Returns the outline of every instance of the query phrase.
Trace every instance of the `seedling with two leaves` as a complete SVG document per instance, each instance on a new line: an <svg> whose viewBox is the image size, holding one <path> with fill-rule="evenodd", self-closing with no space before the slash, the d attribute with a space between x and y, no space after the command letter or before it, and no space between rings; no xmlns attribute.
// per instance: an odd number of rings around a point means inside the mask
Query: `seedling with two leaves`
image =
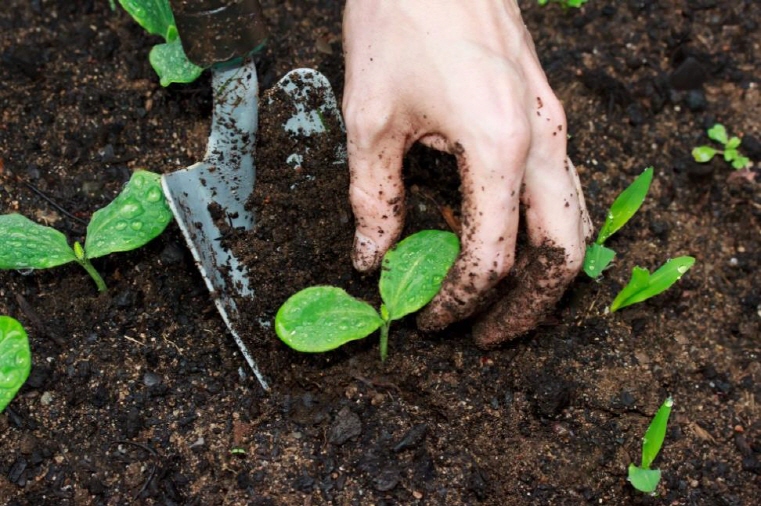
<svg viewBox="0 0 761 506"><path fill-rule="evenodd" d="M74 261L80 264L94 280L100 292L107 289L104 281L89 260L113 253L137 249L162 233L173 217L162 192L159 175L143 170L135 172L123 190L110 204L94 213L87 229L87 234L84 247L77 241L71 248L64 234L53 228L38 224L19 214L0 215L0 236L3 240L0 244L0 269L26 270L51 268Z"/></svg>
<svg viewBox="0 0 761 506"><path fill-rule="evenodd" d="M32 361L30 348L27 334L22 324L10 316L0 316L0 414L13 399L30 374Z"/></svg>
<svg viewBox="0 0 761 506"><path fill-rule="evenodd" d="M614 259L616 254L614 250L604 246L605 241L626 224L640 208L647 194L653 178L653 168L649 167L639 176L623 191L619 195L610 207L603 226L598 234L596 241L592 244L587 246L583 268L586 274L592 278L597 279Z"/></svg>
<svg viewBox="0 0 761 506"><path fill-rule="evenodd" d="M426 230L409 236L387 252L383 259L379 286L382 302L379 313L370 305L351 296L341 288L330 286L316 286L307 288L291 296L281 307L276 315L275 326L277 334L282 341L297 351L314 353L330 351L352 341L365 338L380 327L380 358L385 361L387 354L389 329L392 321L399 319L422 308L438 293L443 280L459 253L460 245L456 235L449 232Z"/></svg>
<svg viewBox="0 0 761 506"><path fill-rule="evenodd" d="M706 163L710 161L718 154L723 155L724 160L729 163L734 169L739 170L750 166L750 159L742 155L738 149L742 141L739 137L735 136L729 137L725 127L721 124L717 123L707 130L707 134L710 139L715 141L723 146L723 150L707 145L695 147L692 151L692 155L695 160L700 163Z"/></svg>
<svg viewBox="0 0 761 506"><path fill-rule="evenodd" d="M641 462L640 467L631 462L628 469L628 479L633 486L638 490L645 493L654 493L661 478L661 471L657 469L650 469L650 467L660 451L664 440L668 421L673 404L673 399L669 396L661 406L654 417L643 439Z"/></svg>
<svg viewBox="0 0 761 506"><path fill-rule="evenodd" d="M649 167L617 197L611 206L604 223L595 242L587 247L583 269L590 278L597 279L613 260L616 254L613 250L604 246L605 241L627 223L642 205L653 179L653 168ZM669 260L652 274L640 267L634 267L630 281L615 298L610 307L611 312L648 299L663 292L673 285L694 263L695 259L687 255Z"/></svg>
<svg viewBox="0 0 761 506"><path fill-rule="evenodd" d="M194 64L187 58L180 39L172 10L168 0L119 0L119 3L132 18L150 34L163 37L166 42L154 46L149 53L149 61L159 77L162 86L167 86L172 83L189 83L195 81L205 69Z"/></svg>

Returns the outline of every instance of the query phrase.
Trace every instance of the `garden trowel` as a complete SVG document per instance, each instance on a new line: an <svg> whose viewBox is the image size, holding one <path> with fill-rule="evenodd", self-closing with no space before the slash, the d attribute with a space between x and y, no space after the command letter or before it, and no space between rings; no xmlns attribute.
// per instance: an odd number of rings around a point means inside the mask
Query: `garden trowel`
<svg viewBox="0 0 761 506"><path fill-rule="evenodd" d="M225 240L233 232L252 229L255 222L253 213L245 207L254 189L255 171L254 151L258 120L258 84L254 62L248 61L241 65L227 68L213 67L212 83L214 100L212 124L204 161L162 177L162 186L171 208L216 305L244 357L264 389L270 390L238 330L239 314L236 299L254 297L254 289L250 285L247 271L230 250ZM331 115L340 119L336 101L329 83L323 75L310 69L298 69L290 72L275 85L275 90L292 101L294 114L282 125L293 136L311 136L326 132L321 118ZM304 155L298 151L298 142L295 150L283 164L291 165ZM320 96L320 104L315 103L314 96Z"/></svg>

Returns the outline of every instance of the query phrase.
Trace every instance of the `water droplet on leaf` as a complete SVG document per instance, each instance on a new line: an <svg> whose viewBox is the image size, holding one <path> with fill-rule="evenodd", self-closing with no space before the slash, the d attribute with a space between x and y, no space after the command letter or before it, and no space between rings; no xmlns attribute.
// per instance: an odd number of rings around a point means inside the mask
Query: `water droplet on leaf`
<svg viewBox="0 0 761 506"><path fill-rule="evenodd" d="M158 202L162 197L162 191L158 188L154 186L149 189L146 194L146 200L150 202Z"/></svg>

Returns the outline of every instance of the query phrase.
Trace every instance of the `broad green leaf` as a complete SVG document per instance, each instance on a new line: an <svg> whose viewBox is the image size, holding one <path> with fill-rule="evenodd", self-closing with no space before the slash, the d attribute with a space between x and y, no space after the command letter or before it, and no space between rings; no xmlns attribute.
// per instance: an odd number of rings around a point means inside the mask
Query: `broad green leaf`
<svg viewBox="0 0 761 506"><path fill-rule="evenodd" d="M388 311L390 320L395 320L418 310L427 304L438 292L445 276L459 254L460 247L458 237L450 232L431 230L424 230L408 237L400 242L384 256L379 286L381 297Z"/></svg>
<svg viewBox="0 0 761 506"><path fill-rule="evenodd" d="M628 479L634 488L644 493L653 493L656 489L661 478L661 471L659 470L643 469L633 464L630 464L628 470Z"/></svg>
<svg viewBox="0 0 761 506"><path fill-rule="evenodd" d="M348 295L343 289L330 286L316 286L304 289L290 297L279 309L275 319L275 330L280 339L296 351L316 353L330 351L348 342L364 338L379 328L384 323L373 307Z"/></svg>
<svg viewBox="0 0 761 506"><path fill-rule="evenodd" d="M634 267L631 280L616 297L611 305L610 311L613 312L619 309L648 299L661 293L669 288L691 268L695 261L694 257L682 256L668 261L651 275L646 270L639 267Z"/></svg>
<svg viewBox="0 0 761 506"><path fill-rule="evenodd" d="M692 149L692 155L695 161L702 163L706 163L710 161L718 152L717 150L709 146L700 146Z"/></svg>
<svg viewBox="0 0 761 506"><path fill-rule="evenodd" d="M0 215L0 269L40 269L54 267L76 260L73 249L68 245L66 237L60 232L52 228L38 224L19 214Z"/></svg>
<svg viewBox="0 0 761 506"><path fill-rule="evenodd" d="M660 407L653 419L643 439L641 467L648 470L652 463L659 453L665 437L667 424L673 404L673 399L669 396Z"/></svg>
<svg viewBox="0 0 761 506"><path fill-rule="evenodd" d="M642 204L646 196L653 178L653 168L649 167L639 176L623 191L618 196L611 206L602 229L601 229L596 242L601 245L612 235L622 227L635 214Z"/></svg>
<svg viewBox="0 0 761 506"><path fill-rule="evenodd" d="M726 145L727 150L728 149L735 149L739 147L741 143L741 139L739 137L733 136L728 141Z"/></svg>
<svg viewBox="0 0 761 506"><path fill-rule="evenodd" d="M196 65L189 61L185 53L179 38L174 41L154 46L151 50L149 56L149 61L159 77L161 85L166 87L173 83L187 83L192 82L198 78L204 69Z"/></svg>
<svg viewBox="0 0 761 506"><path fill-rule="evenodd" d="M32 363L28 337L24 328L18 321L8 316L0 316L0 412L2 412L13 399L28 377L30 372Z"/></svg>
<svg viewBox="0 0 761 506"><path fill-rule="evenodd" d="M587 246L585 255L583 268L585 273L590 277L594 279L598 278L601 274L608 266L612 261L616 255L615 251L599 244L594 243Z"/></svg>
<svg viewBox="0 0 761 506"><path fill-rule="evenodd" d="M738 150L734 149L730 149L728 148L724 151L723 156L724 160L728 162L731 162L739 156Z"/></svg>
<svg viewBox="0 0 761 506"><path fill-rule="evenodd" d="M164 37L167 42L171 42L169 31L171 27L175 26L173 14L168 0L119 0L120 5L129 13L132 18L150 34L157 35Z"/></svg>
<svg viewBox="0 0 761 506"><path fill-rule="evenodd" d="M720 143L724 145L727 144L728 140L727 132L725 128L722 124L716 124L707 130L707 134L709 138Z"/></svg>
<svg viewBox="0 0 761 506"><path fill-rule="evenodd" d="M107 206L95 212L88 226L85 247L85 254L88 259L100 257L114 252L129 251L142 246L160 234L172 219L172 214L165 199L160 182L160 175L140 170L135 172L121 193Z"/></svg>
<svg viewBox="0 0 761 506"><path fill-rule="evenodd" d="M742 169L750 165L750 159L747 157L741 156L737 156L732 162L732 164L733 168L738 169Z"/></svg>

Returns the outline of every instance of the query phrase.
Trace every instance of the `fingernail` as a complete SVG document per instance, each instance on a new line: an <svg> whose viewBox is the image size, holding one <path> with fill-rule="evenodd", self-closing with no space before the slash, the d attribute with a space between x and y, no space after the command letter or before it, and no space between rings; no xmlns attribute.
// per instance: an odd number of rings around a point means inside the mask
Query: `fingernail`
<svg viewBox="0 0 761 506"><path fill-rule="evenodd" d="M355 233L352 256L354 267L361 272L371 270L376 266L378 254L378 247L375 242L357 230Z"/></svg>

